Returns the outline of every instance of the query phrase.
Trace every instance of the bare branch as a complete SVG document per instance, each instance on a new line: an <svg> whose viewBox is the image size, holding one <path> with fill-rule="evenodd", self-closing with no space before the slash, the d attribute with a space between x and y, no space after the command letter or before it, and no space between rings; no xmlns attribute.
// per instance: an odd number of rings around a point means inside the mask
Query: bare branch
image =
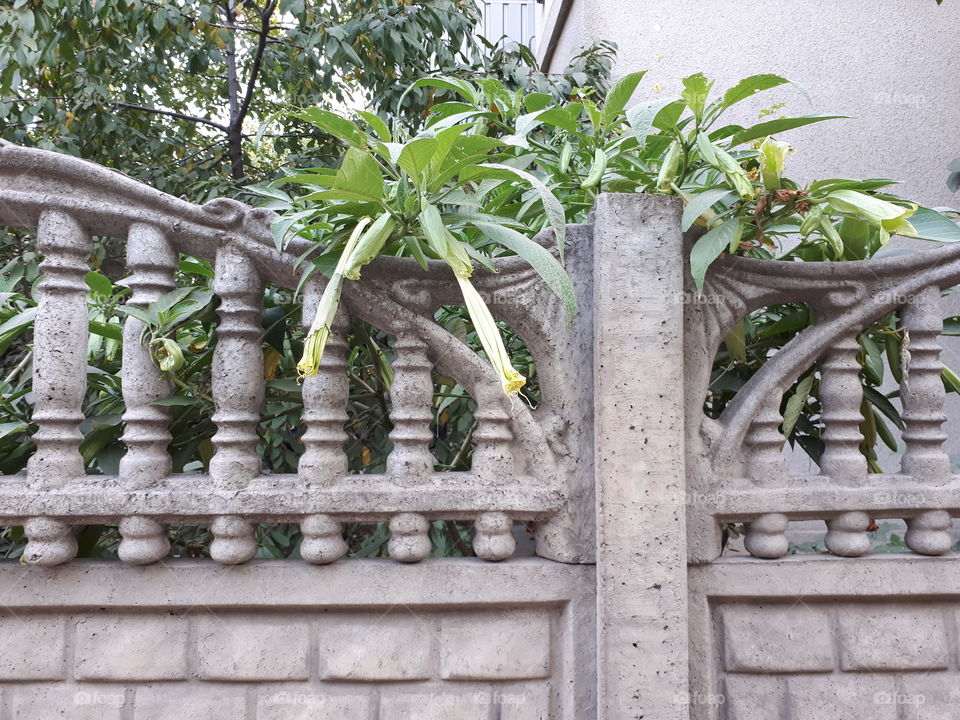
<svg viewBox="0 0 960 720"><path fill-rule="evenodd" d="M229 127L208 119L168 110L121 102L114 102L109 104L117 108L140 111L171 117L212 127L226 133Z"/></svg>

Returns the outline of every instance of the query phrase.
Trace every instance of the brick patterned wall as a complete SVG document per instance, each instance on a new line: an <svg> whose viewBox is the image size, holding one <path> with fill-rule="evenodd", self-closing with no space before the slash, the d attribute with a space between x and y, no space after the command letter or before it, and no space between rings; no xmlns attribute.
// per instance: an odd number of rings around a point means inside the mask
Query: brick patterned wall
<svg viewBox="0 0 960 720"><path fill-rule="evenodd" d="M806 600L798 603L720 604L715 610L722 683L728 720L764 720L774 717L796 720L819 720L823 718L871 718L875 720L949 720L960 717L960 653L957 646L957 604L930 602L889 603L813 602Z"/></svg>
<svg viewBox="0 0 960 720"><path fill-rule="evenodd" d="M690 569L691 690L688 700L691 720L960 720L960 564L957 557L919 558L891 554L857 559L798 555L779 561L733 559Z"/></svg>
<svg viewBox="0 0 960 720"><path fill-rule="evenodd" d="M2 703L10 720L40 720L57 717L104 720L181 720L187 707L190 720L431 720L508 720L547 720L552 717L551 679L554 674L554 627L559 621L559 608L545 607L454 612L404 608L361 612L244 612L199 610L148 612L102 611L76 614L0 614Z"/></svg>
<svg viewBox="0 0 960 720"><path fill-rule="evenodd" d="M0 566L0 586L8 591L0 604L0 720L435 720L577 720L594 702L593 637L593 569L530 559L500 564L473 562L428 562L418 567L357 561L316 569L301 563L258 563L217 572L208 564L137 569L105 564L36 572L8 564Z"/></svg>

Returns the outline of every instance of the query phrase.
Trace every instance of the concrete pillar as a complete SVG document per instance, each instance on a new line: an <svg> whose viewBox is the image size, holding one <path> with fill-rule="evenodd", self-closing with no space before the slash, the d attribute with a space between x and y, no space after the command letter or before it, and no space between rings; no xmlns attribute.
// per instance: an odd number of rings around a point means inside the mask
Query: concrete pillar
<svg viewBox="0 0 960 720"><path fill-rule="evenodd" d="M681 204L678 199L637 195L601 194L596 205L594 249L595 265L595 439L598 527L598 720L634 720L641 717L668 720L688 719L688 658L684 451L683 258L680 225Z"/></svg>

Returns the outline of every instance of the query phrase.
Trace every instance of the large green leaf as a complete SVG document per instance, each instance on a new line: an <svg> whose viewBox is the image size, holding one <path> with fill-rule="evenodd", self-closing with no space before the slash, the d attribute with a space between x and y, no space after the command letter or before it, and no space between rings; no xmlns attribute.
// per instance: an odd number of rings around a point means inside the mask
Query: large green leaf
<svg viewBox="0 0 960 720"><path fill-rule="evenodd" d="M616 82L609 90L603 107L602 116L602 123L608 126L624 109L635 91L639 83L647 71L640 71L627 74Z"/></svg>
<svg viewBox="0 0 960 720"><path fill-rule="evenodd" d="M703 73L697 73L683 79L682 81L684 88L681 92L681 96L693 113L695 117L699 118L703 116L706 103L710 91L714 83L707 78Z"/></svg>
<svg viewBox="0 0 960 720"><path fill-rule="evenodd" d="M726 91L720 103L720 108L725 109L750 97L755 94L790 82L787 78L774 74L759 74L745 78Z"/></svg>
<svg viewBox="0 0 960 720"><path fill-rule="evenodd" d="M377 161L368 153L355 147L349 147L340 168L335 178L334 188L364 196L376 201L380 201L384 194L384 180Z"/></svg>
<svg viewBox="0 0 960 720"><path fill-rule="evenodd" d="M685 231L691 227L698 218L714 205L724 199L732 195L732 191L727 187L710 189L692 196L684 209L682 217L682 230Z"/></svg>
<svg viewBox="0 0 960 720"><path fill-rule="evenodd" d="M674 125L686 106L682 101L671 98L662 98L662 99L640 103L627 110L627 121L636 136L641 148L645 145L647 138L657 129L663 129L667 126Z"/></svg>
<svg viewBox="0 0 960 720"><path fill-rule="evenodd" d="M917 237L928 240L943 242L955 242L960 241L960 226L937 211L926 207L919 207L914 215L909 217L908 221L917 231Z"/></svg>
<svg viewBox="0 0 960 720"><path fill-rule="evenodd" d="M309 108L298 113L299 117L329 134L342 140L355 147L362 147L364 143L364 135L355 123L335 113L317 108Z"/></svg>
<svg viewBox="0 0 960 720"><path fill-rule="evenodd" d="M698 239L691 251L690 258L691 271L698 290L702 289L707 269L724 250L728 249L732 242L741 236L743 225L739 218L730 218L706 233Z"/></svg>
<svg viewBox="0 0 960 720"><path fill-rule="evenodd" d="M833 119L847 118L848 116L840 115L818 114L788 118L781 118L757 124L738 133L732 138L731 147L739 145L772 135L808 125Z"/></svg>
<svg viewBox="0 0 960 720"><path fill-rule="evenodd" d="M554 231L561 260L563 261L566 224L565 211L563 206L550 189L538 178L529 172L503 164L487 163L484 167L511 173L530 184L537 192L540 197L542 204L550 225Z"/></svg>
<svg viewBox="0 0 960 720"><path fill-rule="evenodd" d="M572 317L576 311L576 301L575 292L569 276L561 264L549 251L519 232L511 228L496 224L479 222L475 224L487 237L515 253L527 261L564 303L568 317Z"/></svg>
<svg viewBox="0 0 960 720"><path fill-rule="evenodd" d="M418 185L423 181L423 176L439 146L437 139L433 137L422 137L411 141L406 144L400 154L397 163Z"/></svg>

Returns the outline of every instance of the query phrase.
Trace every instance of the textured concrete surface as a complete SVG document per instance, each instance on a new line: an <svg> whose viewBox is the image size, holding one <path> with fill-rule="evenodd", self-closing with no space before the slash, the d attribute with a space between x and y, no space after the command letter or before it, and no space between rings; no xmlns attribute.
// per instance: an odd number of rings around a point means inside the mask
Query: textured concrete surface
<svg viewBox="0 0 960 720"><path fill-rule="evenodd" d="M746 5L736 0L660 0L640 3L635 0L574 0L569 19L550 69L558 72L582 44L601 39L618 42L620 53L614 72L651 71L636 98L658 96L651 88L658 82L663 88L659 96L678 94L684 76L700 71L717 80L717 88L726 87L749 75L770 72L782 74L809 90L812 106L797 91L770 91L749 102L741 114L730 117L734 122L756 121L758 111L784 101L790 114L830 113L854 116L785 134L799 151L788 159L789 176L802 180L835 177L887 177L904 181L898 192L927 204L958 206L960 200L946 189L947 164L960 154L960 82L960 57L956 52L956 30L960 25L960 5L912 0L849 0L838 3L793 4L764 0Z"/></svg>
<svg viewBox="0 0 960 720"><path fill-rule="evenodd" d="M318 568L298 562L268 561L221 569L206 561L140 568L80 561L52 570L26 569L11 563L0 565L0 586L10 590L7 613L0 616L0 636L6 648L0 661L0 718L15 720L180 720L437 720L578 720L592 715L595 704L594 635L582 636L582 627L594 614L594 568L531 559L495 564L472 561L427 561L415 567L375 561L348 561Z"/></svg>
<svg viewBox="0 0 960 720"><path fill-rule="evenodd" d="M960 578L955 557L920 559L890 555L865 558L796 557L776 562L753 560L724 561L690 569L691 615L691 656L701 659L692 665L690 716L693 720L813 720L817 718L908 720L923 718L952 720L960 706L960 678L956 640L957 617L960 612Z"/></svg>
<svg viewBox="0 0 960 720"><path fill-rule="evenodd" d="M604 720L626 720L633 717L682 718L686 709L675 700L686 691L687 639L686 624L684 421L683 305L675 301L683 289L682 238L677 224L681 208L678 198L603 194L598 200L595 223L596 397L594 429L597 464L599 693L598 717Z"/></svg>

